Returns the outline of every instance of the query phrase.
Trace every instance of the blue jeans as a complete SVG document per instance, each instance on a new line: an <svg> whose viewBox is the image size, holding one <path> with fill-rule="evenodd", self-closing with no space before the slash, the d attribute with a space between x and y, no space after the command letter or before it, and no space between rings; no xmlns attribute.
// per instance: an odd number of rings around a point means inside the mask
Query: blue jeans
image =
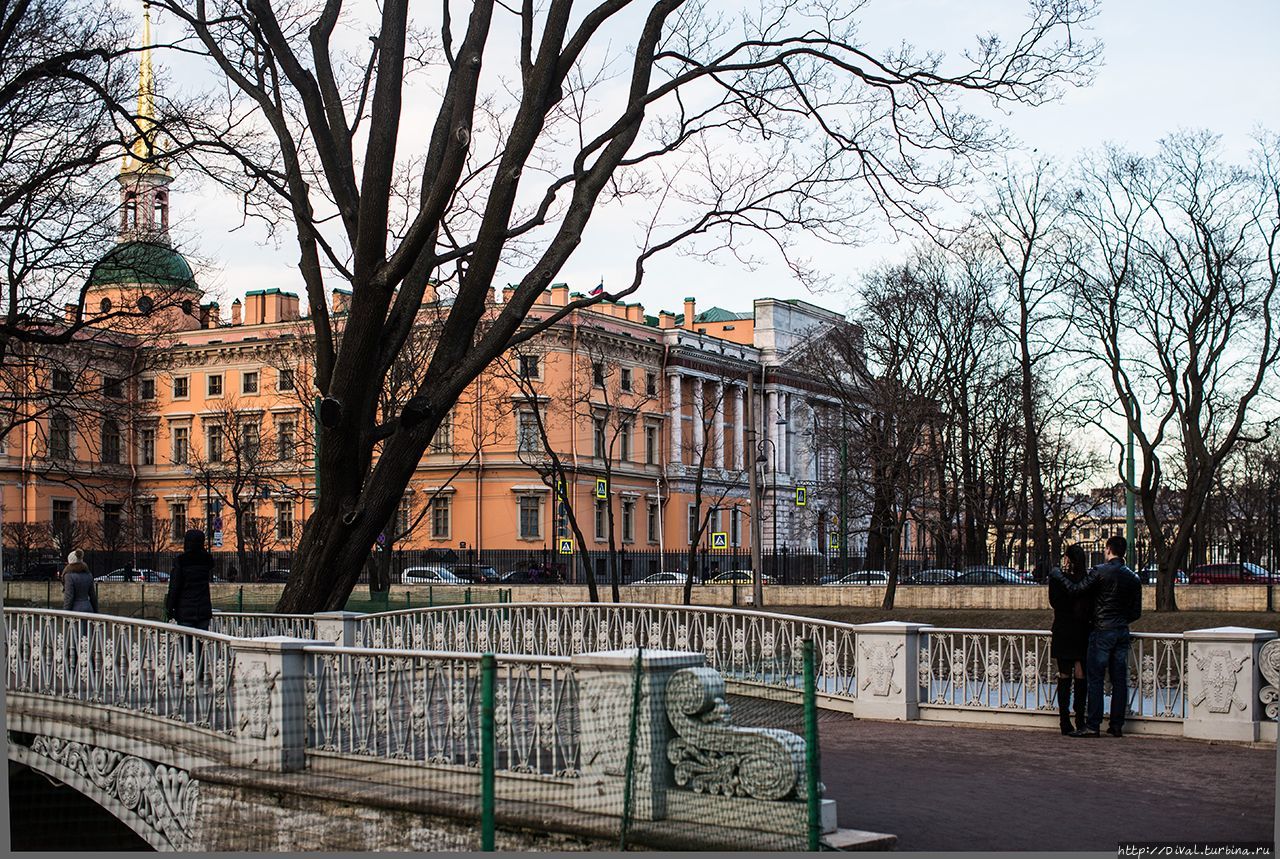
<svg viewBox="0 0 1280 859"><path fill-rule="evenodd" d="M1131 637L1127 627L1113 629L1095 629L1090 632L1086 660L1088 691L1088 704L1087 727L1089 731L1099 731L1102 723L1104 674L1109 670L1112 687L1110 714L1110 728L1120 728L1123 724L1128 703L1127 666Z"/></svg>

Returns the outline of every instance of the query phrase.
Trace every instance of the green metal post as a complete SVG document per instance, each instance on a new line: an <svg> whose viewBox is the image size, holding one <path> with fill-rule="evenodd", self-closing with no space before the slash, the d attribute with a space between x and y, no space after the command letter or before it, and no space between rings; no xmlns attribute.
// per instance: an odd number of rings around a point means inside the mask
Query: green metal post
<svg viewBox="0 0 1280 859"><path fill-rule="evenodd" d="M623 811L621 825L619 849L625 851L627 836L632 816L632 789L635 767L635 758L638 734L638 721L640 705L642 672L642 649L637 647L633 676L633 691L629 724L629 735L624 777Z"/></svg>
<svg viewBox="0 0 1280 859"><path fill-rule="evenodd" d="M481 851L492 852L495 848L495 695L496 661L494 654L484 653L481 661Z"/></svg>
<svg viewBox="0 0 1280 859"><path fill-rule="evenodd" d="M411 591L406 590L405 595L405 604L406 608L411 608Z"/></svg>
<svg viewBox="0 0 1280 859"><path fill-rule="evenodd" d="M428 607L434 607L433 586L428 586Z"/></svg>
<svg viewBox="0 0 1280 859"><path fill-rule="evenodd" d="M464 604L470 605L471 601L471 589L467 587L464 591Z"/></svg>
<svg viewBox="0 0 1280 859"><path fill-rule="evenodd" d="M806 796L808 816L808 850L813 853L820 849L821 832L819 782L819 757L814 644L811 638L803 641L804 711L806 750Z"/></svg>
<svg viewBox="0 0 1280 859"><path fill-rule="evenodd" d="M848 554L847 499L847 429L842 433L841 448L840 508L840 541L841 577L849 575Z"/></svg>
<svg viewBox="0 0 1280 859"><path fill-rule="evenodd" d="M244 611L244 603L243 599L244 595L243 586L238 587L237 600L237 611L242 612Z"/></svg>
<svg viewBox="0 0 1280 859"><path fill-rule="evenodd" d="M1130 555L1129 561L1136 566L1138 562L1135 545L1136 533L1136 497L1132 488L1135 484L1135 467L1134 434L1131 427L1128 431L1127 446L1127 458L1126 471L1127 475L1126 496L1126 529L1125 533Z"/></svg>

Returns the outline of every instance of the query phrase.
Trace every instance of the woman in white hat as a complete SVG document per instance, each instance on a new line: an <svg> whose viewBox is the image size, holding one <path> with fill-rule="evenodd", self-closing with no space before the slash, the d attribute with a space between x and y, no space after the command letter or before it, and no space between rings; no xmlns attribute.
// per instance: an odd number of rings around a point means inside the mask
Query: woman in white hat
<svg viewBox="0 0 1280 859"><path fill-rule="evenodd" d="M83 563L83 551L74 550L67 556L67 564L62 573L64 587L63 610L98 613L98 597L94 581L87 565Z"/></svg>

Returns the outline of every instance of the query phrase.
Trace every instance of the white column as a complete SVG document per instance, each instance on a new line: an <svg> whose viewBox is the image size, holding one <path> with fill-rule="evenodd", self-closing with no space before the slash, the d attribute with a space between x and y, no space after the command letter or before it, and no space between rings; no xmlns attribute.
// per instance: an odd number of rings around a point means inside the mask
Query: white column
<svg viewBox="0 0 1280 859"><path fill-rule="evenodd" d="M745 394L743 386L735 385L733 389L734 393L735 407L734 442L734 462L729 466L736 471L744 470L745 422Z"/></svg>
<svg viewBox="0 0 1280 859"><path fill-rule="evenodd" d="M723 382L712 383L712 390L715 397L715 410L713 428L714 432L712 465L718 468L725 467L725 453L726 447L724 443L725 419L724 409L725 401L725 390Z"/></svg>
<svg viewBox="0 0 1280 859"><path fill-rule="evenodd" d="M703 380L697 377L691 377L692 391L693 451L692 463L701 461L705 441L704 414Z"/></svg>
<svg viewBox="0 0 1280 859"><path fill-rule="evenodd" d="M682 418L682 379L678 372L669 377L670 399L669 419L671 423L670 428L670 442L671 448L668 462L678 464L683 461Z"/></svg>
<svg viewBox="0 0 1280 859"><path fill-rule="evenodd" d="M769 466L770 470L775 468L774 460L779 454L778 446L777 417L778 395L776 391L767 391L765 395L765 408L762 421L764 425L765 437L773 442L773 446L768 451L766 455L770 457Z"/></svg>

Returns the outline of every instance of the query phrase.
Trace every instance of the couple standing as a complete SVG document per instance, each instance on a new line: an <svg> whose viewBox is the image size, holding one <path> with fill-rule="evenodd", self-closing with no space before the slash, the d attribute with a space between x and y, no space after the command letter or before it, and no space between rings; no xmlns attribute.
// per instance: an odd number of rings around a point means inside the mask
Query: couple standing
<svg viewBox="0 0 1280 859"><path fill-rule="evenodd" d="M1114 535L1105 542L1105 562L1089 570L1083 548L1072 544L1064 552L1061 568L1050 572L1049 599L1055 613L1052 631L1051 655L1059 664L1058 695L1061 732L1074 737L1099 738L1103 711L1104 676L1109 670L1112 688L1108 736L1121 737L1128 701L1128 656L1130 648L1129 624L1141 616L1142 587L1138 575L1125 564L1127 540ZM1075 718L1074 731L1071 719L1073 689Z"/></svg>

